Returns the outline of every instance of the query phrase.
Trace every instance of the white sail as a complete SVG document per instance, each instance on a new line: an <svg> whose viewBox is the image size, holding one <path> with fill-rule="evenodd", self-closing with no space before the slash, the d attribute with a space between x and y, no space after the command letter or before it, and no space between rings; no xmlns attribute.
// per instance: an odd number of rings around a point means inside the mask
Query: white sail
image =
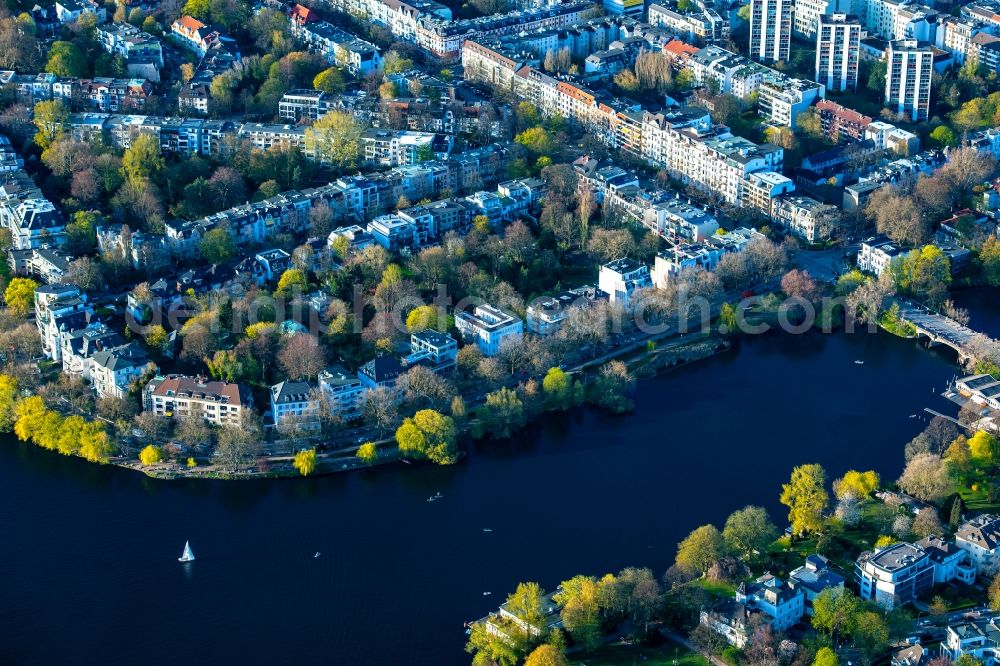
<svg viewBox="0 0 1000 666"><path fill-rule="evenodd" d="M184 562L190 562L195 560L195 556L192 550L188 541L186 541L184 549L182 555L177 561Z"/></svg>

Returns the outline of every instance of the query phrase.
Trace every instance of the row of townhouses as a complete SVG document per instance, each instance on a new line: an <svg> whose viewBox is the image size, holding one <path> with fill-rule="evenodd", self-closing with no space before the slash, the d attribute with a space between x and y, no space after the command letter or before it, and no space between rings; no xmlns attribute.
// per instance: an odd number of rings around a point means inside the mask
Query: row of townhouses
<svg viewBox="0 0 1000 666"><path fill-rule="evenodd" d="M50 73L20 74L10 70L1 70L0 75L0 85L13 91L18 102L31 106L40 101L60 99L71 109L107 112L141 111L152 93L152 84L146 78L135 78L125 79L98 77L91 79L81 79L73 77L60 77Z"/></svg>
<svg viewBox="0 0 1000 666"><path fill-rule="evenodd" d="M754 208L766 214L773 197L793 191L794 185L791 180L781 175L784 153L780 147L769 144L758 145L734 134L727 127L713 123L710 114L703 109L685 108L653 114L636 106L623 110L621 106L610 100L600 100L596 94L580 85L552 77L479 43L468 41L462 50L466 78L513 91L519 98L531 101L546 115L560 115L589 129L613 148L627 151L661 166L681 181L713 194L726 204Z"/></svg>
<svg viewBox="0 0 1000 666"><path fill-rule="evenodd" d="M408 3L397 0L332 0L327 4L333 9L356 16L386 27L399 39L411 42L444 60L455 60L459 59L463 41L516 31L532 31L558 28L578 23L593 6L590 2L579 0L566 0L526 9L472 19L454 20L450 8L433 0L412 0Z"/></svg>
<svg viewBox="0 0 1000 666"><path fill-rule="evenodd" d="M382 57L375 45L329 23L318 19L316 12L297 4L290 13L290 21L293 34L304 42L310 50L321 55L331 64L346 70L356 77L364 77L382 70Z"/></svg>

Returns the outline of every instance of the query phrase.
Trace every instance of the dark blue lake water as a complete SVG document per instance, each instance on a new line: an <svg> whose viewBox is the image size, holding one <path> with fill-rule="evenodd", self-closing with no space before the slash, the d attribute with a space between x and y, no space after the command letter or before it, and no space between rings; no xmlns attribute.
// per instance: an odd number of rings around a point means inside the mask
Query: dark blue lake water
<svg viewBox="0 0 1000 666"><path fill-rule="evenodd" d="M811 334L743 339L732 352L640 384L635 414L617 418L586 410L550 417L505 445L475 446L461 464L449 469L403 465L325 478L262 482L163 482L114 468L97 467L7 440L0 447L0 663L200 663L467 664L462 623L494 608L519 580L536 580L548 588L577 573L599 574L635 564L663 572L671 562L677 541L696 525L718 521L749 502L767 506L778 524L786 524L776 496L794 464L820 461L833 478L850 468L873 469L892 478L902 467L902 447L923 425L922 408L951 408L938 394L957 371L950 355L882 334ZM185 540L190 540L199 559L187 568L176 563ZM438 491L444 498L430 504L425 499Z"/></svg>

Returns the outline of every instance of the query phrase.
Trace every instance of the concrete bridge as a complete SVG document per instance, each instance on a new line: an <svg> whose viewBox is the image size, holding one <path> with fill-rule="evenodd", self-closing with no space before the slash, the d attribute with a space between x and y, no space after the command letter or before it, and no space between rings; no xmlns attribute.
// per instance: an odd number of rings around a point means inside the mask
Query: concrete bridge
<svg viewBox="0 0 1000 666"><path fill-rule="evenodd" d="M928 338L928 346L939 344L948 346L957 352L961 361L973 356L969 347L972 339L982 334L944 315L905 299L898 299L900 310L900 318L911 325L916 329L918 338Z"/></svg>

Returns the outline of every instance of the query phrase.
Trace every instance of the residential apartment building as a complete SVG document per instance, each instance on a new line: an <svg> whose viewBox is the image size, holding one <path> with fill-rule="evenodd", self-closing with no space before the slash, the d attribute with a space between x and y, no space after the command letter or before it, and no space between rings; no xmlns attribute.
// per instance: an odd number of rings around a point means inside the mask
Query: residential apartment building
<svg viewBox="0 0 1000 666"><path fill-rule="evenodd" d="M912 602L921 594L933 586L935 578L935 566L925 550L917 545L905 543L898 543L887 547L864 553L858 558L855 568L856 581L859 587L859 595L862 599L874 601L890 609Z"/></svg>
<svg viewBox="0 0 1000 666"><path fill-rule="evenodd" d="M963 656L971 657L985 666L995 666L1000 660L1000 618L994 614L976 616L968 615L949 624L945 629L945 639L941 646L941 655L953 663Z"/></svg>
<svg viewBox="0 0 1000 666"><path fill-rule="evenodd" d="M364 158L367 163L391 167L416 164L435 159L446 159L454 146L454 137L450 135L422 132L376 129L368 129L362 136Z"/></svg>
<svg viewBox="0 0 1000 666"><path fill-rule="evenodd" d="M933 72L933 51L928 43L915 40L891 40L886 51L887 66L885 96L885 105L894 112L905 116L910 120L915 122L927 119L929 114L931 81Z"/></svg>
<svg viewBox="0 0 1000 666"><path fill-rule="evenodd" d="M420 363L425 363L436 372L443 372L455 367L458 347L457 341L448 334L431 329L426 329L411 334L410 345L411 353L404 359L408 367Z"/></svg>
<svg viewBox="0 0 1000 666"><path fill-rule="evenodd" d="M818 101L814 108L819 115L824 135L835 143L843 143L864 140L866 128L873 122L872 118L827 99Z"/></svg>
<svg viewBox="0 0 1000 666"><path fill-rule="evenodd" d="M318 386L328 405L331 413L346 421L350 421L359 418L365 388L356 373L350 373L342 367L335 365L321 371L318 377Z"/></svg>
<svg viewBox="0 0 1000 666"><path fill-rule="evenodd" d="M276 428L287 431L316 430L320 429L322 412L320 402L320 398L313 385L305 381L293 381L287 380L270 387L270 404L272 421Z"/></svg>
<svg viewBox="0 0 1000 666"><path fill-rule="evenodd" d="M870 237L862 241L857 258L857 265L860 270L879 276L886 269L896 257L904 255L905 251L900 245L883 235Z"/></svg>
<svg viewBox="0 0 1000 666"><path fill-rule="evenodd" d="M805 41L811 41L816 39L821 16L850 12L850 0L795 0L793 14L793 35Z"/></svg>
<svg viewBox="0 0 1000 666"><path fill-rule="evenodd" d="M802 618L805 608L803 592L770 574L765 574L752 583L741 583L736 592L735 599L723 602L710 609L702 609L699 622L720 634L731 644L739 648L746 646L752 637L755 617L759 623L769 625L777 632L782 632L793 626Z"/></svg>
<svg viewBox="0 0 1000 666"><path fill-rule="evenodd" d="M156 370L156 365L151 362L143 348L137 343L133 342L121 346L96 352L90 359L90 381L99 398L109 396L121 399L126 399L133 385L149 373Z"/></svg>
<svg viewBox="0 0 1000 666"><path fill-rule="evenodd" d="M763 77L757 89L758 95L758 113L771 125L788 127L792 129L796 129L798 116L804 112L817 100L823 98L825 91L822 84L803 79L792 79L783 75L778 77Z"/></svg>
<svg viewBox="0 0 1000 666"><path fill-rule="evenodd" d="M975 568L978 575L989 577L995 576L1000 568L1000 517L989 514L985 514L976 517L961 525L955 535L955 545L967 553ZM988 386L996 382L990 382L977 388L981 395L985 395L987 404L991 401L997 404L997 397L1000 393ZM972 378L967 378L967 386L972 385Z"/></svg>
<svg viewBox="0 0 1000 666"><path fill-rule="evenodd" d="M588 307L596 300L601 300L604 295L592 287L586 286L549 296L538 297L526 307L526 324L528 332L541 336L553 335L561 330L566 320L574 310Z"/></svg>
<svg viewBox="0 0 1000 666"><path fill-rule="evenodd" d="M857 86L859 57L859 49L862 27L857 17L849 14L836 13L819 16L816 34L816 51L815 80L828 91L837 92L855 90Z"/></svg>
<svg viewBox="0 0 1000 666"><path fill-rule="evenodd" d="M701 45L717 44L724 43L730 36L730 22L710 6L699 2L694 4L688 11L682 12L675 7L670 7L658 4L650 4L647 11L647 22L653 26L668 29L685 41Z"/></svg>
<svg viewBox="0 0 1000 666"><path fill-rule="evenodd" d="M602 265L599 273L598 288L609 296L610 302L618 304L627 309L632 305L632 298L637 290L652 287L652 281L648 266L628 258L622 258Z"/></svg>
<svg viewBox="0 0 1000 666"><path fill-rule="evenodd" d="M791 571L789 575L789 585L794 589L802 591L804 598L804 613L809 616L813 615L813 602L819 594L828 589L843 589L845 580L843 576L831 569L827 558L819 554L808 555L803 565Z"/></svg>
<svg viewBox="0 0 1000 666"><path fill-rule="evenodd" d="M143 78L155 82L160 82L159 72L164 66L161 42L151 35L127 23L114 23L97 27L95 33L98 43L109 53L119 56L125 60L129 75Z"/></svg>
<svg viewBox="0 0 1000 666"><path fill-rule="evenodd" d="M787 61L789 57L792 27L792 16L794 4L791 0L750 0L750 57L761 62Z"/></svg>
<svg viewBox="0 0 1000 666"><path fill-rule="evenodd" d="M244 411L252 410L252 396L249 390L242 385L235 383L212 381L199 377L172 374L153 378L143 390L143 410L165 418L199 418L214 425L238 425Z"/></svg>
<svg viewBox="0 0 1000 666"><path fill-rule="evenodd" d="M797 195L784 195L773 199L770 213L772 221L782 230L809 243L819 243L831 238L839 222L840 214L838 207L825 204L807 196Z"/></svg>
<svg viewBox="0 0 1000 666"><path fill-rule="evenodd" d="M454 20L450 8L431 0L410 0L404 3L397 0L331 0L331 8L356 15L388 28L397 38L411 42L445 60L456 60L460 55L464 41L511 33L515 31L533 32L560 28L572 25L582 20L593 4L580 0L565 0L527 9L473 19Z"/></svg>
<svg viewBox="0 0 1000 666"><path fill-rule="evenodd" d="M356 77L361 78L382 70L382 58L376 46L325 21L311 21L300 25L293 22L293 33L305 42L309 49L323 56L329 63L345 69Z"/></svg>
<svg viewBox="0 0 1000 666"><path fill-rule="evenodd" d="M520 338L524 330L524 325L522 320L514 314L488 304L482 304L474 307L472 312L461 311L455 313L455 325L462 335L466 342L475 342L485 356L494 356L499 353L503 340L509 338Z"/></svg>
<svg viewBox="0 0 1000 666"><path fill-rule="evenodd" d="M92 322L94 313L93 306L88 301L86 293L74 284L53 284L38 287L35 291L35 320L42 346L42 351L45 356L55 362L62 362L63 340L64 336L75 330L82 329Z"/></svg>

